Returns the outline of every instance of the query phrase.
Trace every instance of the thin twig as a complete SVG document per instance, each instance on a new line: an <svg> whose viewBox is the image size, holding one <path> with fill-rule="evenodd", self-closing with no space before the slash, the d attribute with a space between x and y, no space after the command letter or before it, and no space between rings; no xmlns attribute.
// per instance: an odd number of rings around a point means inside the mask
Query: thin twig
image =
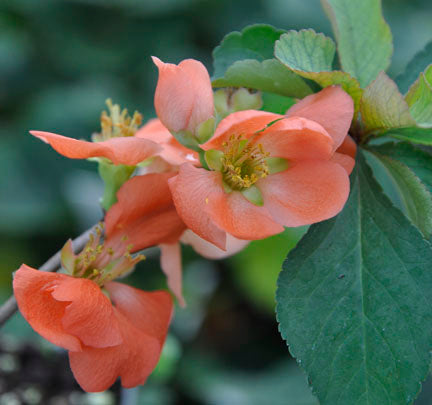
<svg viewBox="0 0 432 405"><path fill-rule="evenodd" d="M0 306L0 326L1 328L4 324L18 309L16 300L13 294L5 303ZM61 251L59 251L45 262L39 269L40 271L51 272L56 272L60 268L61 262L60 258L61 256ZM90 233L93 231L96 226L96 225L87 230L83 233L73 240L73 248L76 253L82 250L86 243L88 242Z"/></svg>

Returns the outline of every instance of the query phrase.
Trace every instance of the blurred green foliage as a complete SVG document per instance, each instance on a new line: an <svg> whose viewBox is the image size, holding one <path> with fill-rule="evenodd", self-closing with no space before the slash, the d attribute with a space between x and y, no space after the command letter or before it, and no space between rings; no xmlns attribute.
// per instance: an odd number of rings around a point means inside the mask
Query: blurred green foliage
<svg viewBox="0 0 432 405"><path fill-rule="evenodd" d="M331 36L330 26L317 0L160 0L1 0L0 7L0 297L6 298L11 288L11 273L22 263L37 267L72 237L102 218L98 200L102 193L102 185L93 162L67 160L27 133L31 129L51 131L78 138L86 138L99 129L99 115L108 97L132 111L138 109L147 119L154 116L153 97L157 74L149 56L156 55L165 61L176 63L190 57L202 60L211 71L211 50L232 30L240 30L249 24L261 22L285 29L311 28ZM228 261L211 263L196 257L190 249L184 247L185 287L188 308L177 310L167 351L160 367L146 387L137 391L141 403L255 404L273 394L275 404L314 404L303 377L289 356L285 344L280 339L274 317L274 295L275 281L283 259L301 235L301 230L290 230L269 240L253 242L243 253ZM393 77L403 70L407 61L432 38L432 7L429 0L383 0L383 10L394 36L395 50L390 73ZM159 270L157 256L152 254L126 282L142 288L164 288L165 282ZM18 314L2 333L39 344ZM264 101L269 105L283 104L282 113L293 100L265 94ZM279 380L287 382L283 389L276 389ZM113 403L110 396L104 403Z"/></svg>

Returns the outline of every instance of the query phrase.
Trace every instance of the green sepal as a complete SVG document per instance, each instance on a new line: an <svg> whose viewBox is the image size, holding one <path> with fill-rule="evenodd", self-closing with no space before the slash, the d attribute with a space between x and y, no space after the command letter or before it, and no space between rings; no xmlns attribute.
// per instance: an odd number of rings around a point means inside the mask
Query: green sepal
<svg viewBox="0 0 432 405"><path fill-rule="evenodd" d="M187 148L198 152L201 150L199 144L198 140L195 137L190 131L182 131L178 132L171 132L171 133L175 138L178 142Z"/></svg>
<svg viewBox="0 0 432 405"><path fill-rule="evenodd" d="M224 154L222 151L221 151L213 149L204 152L204 154L205 160L209 168L216 171L221 171L223 166L222 161Z"/></svg>
<svg viewBox="0 0 432 405"><path fill-rule="evenodd" d="M206 142L213 136L215 128L215 119L216 118L212 117L198 125L197 129L196 130L196 137L199 144L202 144Z"/></svg>
<svg viewBox="0 0 432 405"><path fill-rule="evenodd" d="M99 173L104 182L105 187L103 196L100 203L103 209L107 211L113 204L117 202L117 192L120 188L131 176L135 170L136 166L115 165L110 162L106 161L99 161Z"/></svg>
<svg viewBox="0 0 432 405"><path fill-rule="evenodd" d="M269 174L273 174L281 172L288 169L289 167L289 163L286 159L278 157L267 157L265 160L266 163L269 171Z"/></svg>
<svg viewBox="0 0 432 405"><path fill-rule="evenodd" d="M254 185L251 186L241 191L242 194L248 201L257 206L263 206L264 202L262 194L258 187Z"/></svg>
<svg viewBox="0 0 432 405"><path fill-rule="evenodd" d="M73 250L72 241L70 238L65 244L61 250L60 254L62 267L65 269L68 274L72 275L74 271L76 257Z"/></svg>
<svg viewBox="0 0 432 405"><path fill-rule="evenodd" d="M232 192L234 190L223 180L222 179L222 184L225 192L228 194Z"/></svg>

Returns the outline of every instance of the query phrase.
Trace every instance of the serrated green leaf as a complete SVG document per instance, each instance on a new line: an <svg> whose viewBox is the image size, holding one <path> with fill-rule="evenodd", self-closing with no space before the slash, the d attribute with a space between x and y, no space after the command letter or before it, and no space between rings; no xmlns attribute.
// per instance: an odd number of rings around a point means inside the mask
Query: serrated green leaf
<svg viewBox="0 0 432 405"><path fill-rule="evenodd" d="M259 61L263 61L267 59L273 59L273 52L274 42L286 31L277 29L269 25L261 24L255 24L247 27L240 32L235 31L225 36L220 45L215 48L213 52L213 58L214 72L213 79L222 78L229 67L237 61L248 59L254 59Z"/></svg>
<svg viewBox="0 0 432 405"><path fill-rule="evenodd" d="M416 82L411 86L405 97L405 99L410 109L410 113L418 125L430 127L432 124L432 65L429 66L424 73L420 73L420 75Z"/></svg>
<svg viewBox="0 0 432 405"><path fill-rule="evenodd" d="M324 88L333 85L340 85L353 98L356 112L358 111L362 94L362 90L358 81L345 72L339 71L331 71L335 50L335 46L332 40L322 34L318 34L311 30L303 30L299 31L291 31L281 36L279 40L275 42L275 55L278 60L297 74L302 77L314 81Z"/></svg>
<svg viewBox="0 0 432 405"><path fill-rule="evenodd" d="M420 74L422 72L432 63L432 40L425 47L422 51L418 52L408 64L404 72L397 76L395 80L402 94L405 94Z"/></svg>
<svg viewBox="0 0 432 405"><path fill-rule="evenodd" d="M371 152L380 160L387 170L397 187L405 208L408 217L419 229L427 240L432 235L432 196L426 187L410 168L402 162L381 154L371 149Z"/></svg>
<svg viewBox="0 0 432 405"><path fill-rule="evenodd" d="M226 70L224 77L212 81L213 87L245 87L290 97L302 98L313 93L312 89L308 86L302 78L288 69L275 59L268 59L261 62L257 60L247 59L248 60L237 61Z"/></svg>
<svg viewBox="0 0 432 405"><path fill-rule="evenodd" d="M396 85L383 71L378 76L364 91L360 105L360 109L366 132L381 131L384 129L391 128L409 126L415 126L416 124L410 114L408 105L399 91Z"/></svg>
<svg viewBox="0 0 432 405"><path fill-rule="evenodd" d="M333 40L321 33L317 33L311 29L297 31L292 30L283 35L275 42L275 57L291 69L307 72L312 72L331 71L336 48Z"/></svg>
<svg viewBox="0 0 432 405"><path fill-rule="evenodd" d="M432 194L432 154L416 147L410 143L406 142L389 142L384 144L370 147L380 153L400 161L409 167L415 174L426 186Z"/></svg>
<svg viewBox="0 0 432 405"><path fill-rule="evenodd" d="M375 79L380 71L386 70L389 65L393 49L391 32L389 27L382 16L381 0L364 0L360 1L344 0L321 0L324 8L331 21L334 33L337 41L339 56L342 68L352 76L358 79L361 87L365 87Z"/></svg>
<svg viewBox="0 0 432 405"><path fill-rule="evenodd" d="M279 94L284 96L301 98L313 92L303 79L286 68L272 56L275 41L285 32L268 25L258 24L247 27L241 32L233 32L227 35L219 46L215 48L213 54L215 70L212 83L214 87L245 87Z"/></svg>
<svg viewBox="0 0 432 405"><path fill-rule="evenodd" d="M387 136L405 141L408 141L415 144L419 144L432 146L432 128L408 127L402 128L391 128L381 134Z"/></svg>
<svg viewBox="0 0 432 405"><path fill-rule="evenodd" d="M281 334L287 341L291 352L307 373L314 390L322 405L372 404L387 405L403 405L412 403L420 388L420 383L426 376L429 370L432 341L432 273L429 268L432 261L432 247L400 211L394 208L375 180L360 151L351 179L351 194L345 207L337 217L312 226L307 234L287 257L278 281L277 298L277 313Z"/></svg>

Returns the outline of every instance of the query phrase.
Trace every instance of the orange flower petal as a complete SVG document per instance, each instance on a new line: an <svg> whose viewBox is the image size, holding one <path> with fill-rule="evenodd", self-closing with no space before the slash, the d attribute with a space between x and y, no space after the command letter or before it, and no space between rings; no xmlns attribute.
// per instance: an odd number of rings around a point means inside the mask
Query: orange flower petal
<svg viewBox="0 0 432 405"><path fill-rule="evenodd" d="M62 321L64 329L71 334L78 337L85 345L101 348L120 344L122 340L117 320L114 316L113 308L110 301L102 292L99 286L91 280L81 278L65 277L52 293L55 300L60 301L67 302Z"/></svg>
<svg viewBox="0 0 432 405"><path fill-rule="evenodd" d="M140 384L144 384L156 365L160 356L161 346L157 339L140 331L135 327L121 314L116 311L116 316L120 325L123 337L124 343L117 346L105 348L96 348L84 346L82 352L69 352L69 362L74 376L81 388L87 392L97 392L106 391L120 376L122 380L122 386L126 388L131 388Z"/></svg>
<svg viewBox="0 0 432 405"><path fill-rule="evenodd" d="M293 161L312 159L329 160L333 151L333 139L330 137L322 126L310 120L297 117L292 118L284 119L277 122L264 131L257 140L256 142L262 144L264 151L269 153L273 157L281 157Z"/></svg>
<svg viewBox="0 0 432 405"><path fill-rule="evenodd" d="M245 110L230 114L220 122L212 138L200 147L205 150L214 149L221 149L224 142L228 141L231 135L240 135L247 139L257 132L265 128L267 124L284 116L263 111L249 110Z"/></svg>
<svg viewBox="0 0 432 405"><path fill-rule="evenodd" d="M35 331L55 345L62 347L69 350L81 351L81 343L79 339L64 328L62 321L66 308L71 303L67 302L59 302L53 298L52 293L69 276L62 274L42 272L25 265L22 265L19 270L15 273L13 283L14 294L21 313Z"/></svg>
<svg viewBox="0 0 432 405"><path fill-rule="evenodd" d="M252 240L265 238L281 232L285 229L273 220L266 208L257 206L251 203L239 192L234 191L229 194L224 193L215 195L209 197L208 210L213 221L222 229L237 238Z"/></svg>
<svg viewBox="0 0 432 405"><path fill-rule="evenodd" d="M71 368L76 379L84 390L90 392L98 392L106 389L113 384L117 377L121 377L123 387L130 388L144 383L157 364L172 315L173 307L172 300L169 294L163 291L145 292L116 282L112 282L105 285L115 305L114 312L119 322L124 343L114 347L99 349L85 346L82 352L70 352L69 356Z"/></svg>
<svg viewBox="0 0 432 405"><path fill-rule="evenodd" d="M343 90L338 86L330 86L315 94L309 95L290 108L287 112L287 117L294 117L294 116L306 118L316 122L323 126L334 140L334 149L340 146L345 138L350 127L354 111L354 106L352 98Z"/></svg>
<svg viewBox="0 0 432 405"><path fill-rule="evenodd" d="M208 171L204 169L194 167L192 164L186 163L180 166L178 175L169 180L169 184L175 206L180 216L187 226L204 239L214 244L220 248L225 250L226 236L226 232L216 226L208 215L208 202L213 196L219 195L224 193L221 181L221 174L217 172Z"/></svg>
<svg viewBox="0 0 432 405"><path fill-rule="evenodd" d="M340 165L345 169L348 175L350 175L355 165L355 161L352 157L342 153L335 152L331 159L331 161Z"/></svg>
<svg viewBox="0 0 432 405"><path fill-rule="evenodd" d="M123 237L127 236L126 244L132 244L135 251L163 243L173 243L178 239L186 227L176 212L171 196L167 181L174 174L166 173L159 173L133 177L122 186L117 194L118 202L111 207L107 213L105 218L107 241L107 245L115 248L122 243Z"/></svg>
<svg viewBox="0 0 432 405"><path fill-rule="evenodd" d="M169 164L174 166L178 166L183 163L187 162L198 163L199 161L198 155L196 152L189 149L180 144L162 123L159 119L153 119L148 121L145 125L136 132L135 137L144 138L155 142L161 146L162 150L158 154L161 158Z"/></svg>
<svg viewBox="0 0 432 405"><path fill-rule="evenodd" d="M191 59L184 60L178 66L173 64L163 62L156 57L152 57L153 61L159 70L159 77L155 93L154 103L157 114L161 121L170 131L177 132L184 130L190 131L194 133L197 126L212 117L214 113L213 93L209 76L207 70L201 62Z"/></svg>
<svg viewBox="0 0 432 405"><path fill-rule="evenodd" d="M229 234L226 235L226 251L225 251L210 243L200 237L188 228L183 234L181 238L181 242L185 244L191 245L196 252L202 256L209 259L222 259L233 255L237 253L246 247L250 242L249 240L242 240L235 237Z"/></svg>
<svg viewBox="0 0 432 405"><path fill-rule="evenodd" d="M160 146L150 140L134 137L119 137L100 142L89 142L66 137L52 133L37 131L29 131L32 135L51 145L56 151L66 157L74 159L86 159L92 157L105 157L112 161L116 165L120 164L133 166L156 154L161 150Z"/></svg>
<svg viewBox="0 0 432 405"><path fill-rule="evenodd" d="M344 140L343 142L336 151L336 152L344 154L349 156L355 159L356 156L357 146L355 142L352 138L351 136L347 135Z"/></svg>
<svg viewBox="0 0 432 405"><path fill-rule="evenodd" d="M169 324L171 320L173 312L173 301L169 293L165 291L157 291L149 292L140 290L121 283L111 282L105 285L116 308L121 313L127 318L130 323L143 332L156 338L162 346L165 340Z"/></svg>
<svg viewBox="0 0 432 405"><path fill-rule="evenodd" d="M288 227L295 227L315 223L333 217L341 211L348 197L350 185L346 170L338 164L328 161L304 161L285 171L271 175L257 183L263 194L265 206L276 221Z"/></svg>
<svg viewBox="0 0 432 405"><path fill-rule="evenodd" d="M181 248L179 243L172 244L162 244L159 246L161 250L161 256L160 260L161 268L167 278L167 282L168 286L177 298L179 302L180 306L185 307L185 303L182 292L182 275L181 252Z"/></svg>

